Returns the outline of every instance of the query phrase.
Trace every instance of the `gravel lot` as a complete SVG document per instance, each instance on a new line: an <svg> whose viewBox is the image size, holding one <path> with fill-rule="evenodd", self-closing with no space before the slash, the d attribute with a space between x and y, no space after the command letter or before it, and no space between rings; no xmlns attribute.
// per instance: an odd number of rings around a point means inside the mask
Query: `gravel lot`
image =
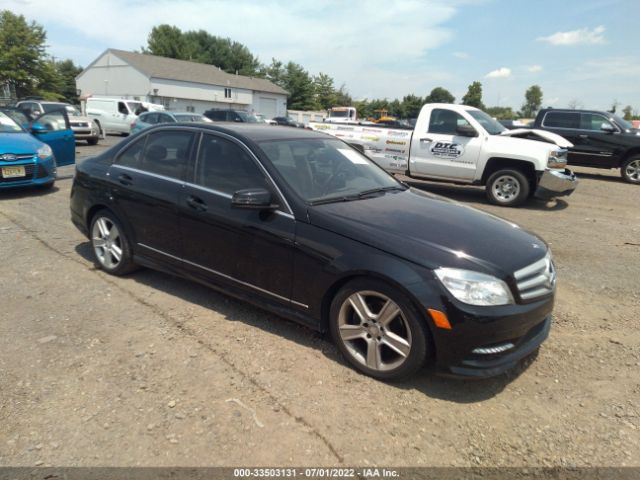
<svg viewBox="0 0 640 480"><path fill-rule="evenodd" d="M512 220L542 236L551 244L559 269L559 289L552 333L534 361L511 374L484 381L460 381L441 378L426 370L408 383L387 384L368 379L347 367L328 340L307 329L187 281L145 269L126 278L111 277L94 268L88 242L70 222L68 205L73 167L64 167L52 192L25 190L0 193L0 304L0 465L109 466L225 466L348 465L371 466L640 466L640 226L640 187L622 183L617 173L576 168L582 181L574 195L556 203L529 202L523 209L504 209L487 204L482 189L420 182L411 183ZM78 146L79 157L85 157L121 140L110 136L97 147Z"/></svg>

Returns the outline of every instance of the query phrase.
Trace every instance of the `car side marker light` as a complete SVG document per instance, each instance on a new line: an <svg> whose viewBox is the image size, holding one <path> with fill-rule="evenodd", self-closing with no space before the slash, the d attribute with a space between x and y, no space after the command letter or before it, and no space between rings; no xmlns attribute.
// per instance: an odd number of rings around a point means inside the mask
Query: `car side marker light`
<svg viewBox="0 0 640 480"><path fill-rule="evenodd" d="M446 314L438 310L432 309L427 309L432 318L436 326L441 329L452 330L452 326L450 324Z"/></svg>

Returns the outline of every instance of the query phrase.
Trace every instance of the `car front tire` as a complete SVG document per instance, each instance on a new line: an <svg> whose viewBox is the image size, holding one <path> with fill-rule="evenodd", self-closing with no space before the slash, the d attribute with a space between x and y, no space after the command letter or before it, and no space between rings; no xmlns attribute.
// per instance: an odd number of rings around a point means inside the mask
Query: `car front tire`
<svg viewBox="0 0 640 480"><path fill-rule="evenodd" d="M333 340L348 363L361 372L379 380L400 380L413 374L423 367L430 350L429 334L425 322L407 296L397 289L379 280L362 278L347 283L337 294L332 302L330 312L330 329Z"/></svg>
<svg viewBox="0 0 640 480"><path fill-rule="evenodd" d="M131 247L124 230L121 224L113 213L107 210L101 210L92 218L90 229L90 238L93 252L97 265L106 272L118 276L127 274L136 269L136 265L133 261Z"/></svg>

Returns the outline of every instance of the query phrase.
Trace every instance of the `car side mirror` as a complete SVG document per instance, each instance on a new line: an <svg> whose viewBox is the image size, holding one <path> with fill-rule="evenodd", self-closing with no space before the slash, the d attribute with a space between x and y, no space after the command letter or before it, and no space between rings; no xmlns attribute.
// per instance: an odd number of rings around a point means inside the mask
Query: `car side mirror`
<svg viewBox="0 0 640 480"><path fill-rule="evenodd" d="M40 134L48 132L51 130L49 127L40 123L36 122L36 123L31 124L30 131L31 129L31 133L36 134Z"/></svg>
<svg viewBox="0 0 640 480"><path fill-rule="evenodd" d="M479 135L478 134L474 127L470 125L461 125L457 126L456 131L457 135L467 137L476 137Z"/></svg>
<svg viewBox="0 0 640 480"><path fill-rule="evenodd" d="M605 132L607 133L611 133L615 132L615 128L610 124L605 122L603 122L600 127L600 130Z"/></svg>
<svg viewBox="0 0 640 480"><path fill-rule="evenodd" d="M272 210L278 208L280 205L272 203L272 193L263 188L253 188L251 189L245 189L234 192L231 203L233 207L238 208Z"/></svg>

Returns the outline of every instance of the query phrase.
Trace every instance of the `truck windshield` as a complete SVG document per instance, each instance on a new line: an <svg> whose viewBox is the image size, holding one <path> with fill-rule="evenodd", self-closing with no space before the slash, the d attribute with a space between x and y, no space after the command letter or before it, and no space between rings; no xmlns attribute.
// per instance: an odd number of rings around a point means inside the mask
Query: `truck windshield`
<svg viewBox="0 0 640 480"><path fill-rule="evenodd" d="M402 190L407 188L366 157L340 140L311 138L300 140L273 140L260 142L260 147L287 184L302 198L310 204L314 204L356 200L380 192Z"/></svg>
<svg viewBox="0 0 640 480"><path fill-rule="evenodd" d="M626 130L632 129L633 125L629 122L625 120L617 115L613 114L612 116L615 122L616 123L622 128Z"/></svg>
<svg viewBox="0 0 640 480"><path fill-rule="evenodd" d="M497 121L484 112L479 110L467 110L466 112L470 115L477 121L478 121L487 132L492 135L497 135L506 130L506 128Z"/></svg>
<svg viewBox="0 0 640 480"><path fill-rule="evenodd" d="M349 111L347 110L332 110L330 113L330 117L335 118L349 118Z"/></svg>

